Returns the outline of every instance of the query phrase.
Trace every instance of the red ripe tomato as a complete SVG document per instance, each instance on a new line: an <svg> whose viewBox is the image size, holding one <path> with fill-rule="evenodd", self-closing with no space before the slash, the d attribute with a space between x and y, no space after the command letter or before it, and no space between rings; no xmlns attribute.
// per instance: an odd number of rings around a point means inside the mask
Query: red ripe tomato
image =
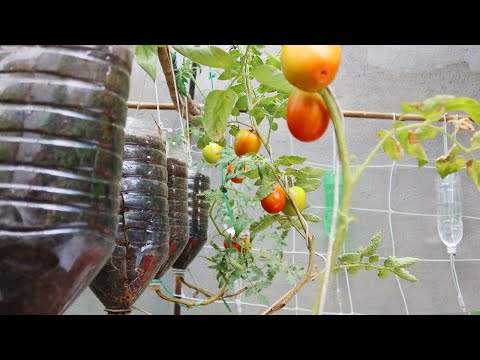
<svg viewBox="0 0 480 360"><path fill-rule="evenodd" d="M330 114L326 104L321 96L317 93L311 93L296 89L289 96L286 115L288 128L293 136L297 139L304 142L311 142L317 140L324 134L328 127L330 120Z"/></svg>
<svg viewBox="0 0 480 360"><path fill-rule="evenodd" d="M235 177L230 180L235 183L240 184L244 181L245 177L241 178ZM233 171L234 167L234 165L232 164L230 164L227 169L227 174L229 174ZM245 166L245 171L248 171L249 169L248 165Z"/></svg>
<svg viewBox="0 0 480 360"><path fill-rule="evenodd" d="M232 240L231 247L237 249L240 253L242 248L242 247L238 242L237 237L233 237ZM249 238L243 240L244 245L248 245L249 246L244 246L245 252L249 252L252 248L252 245L250 244L250 240ZM224 248L228 248L228 245L226 241L224 241Z"/></svg>
<svg viewBox="0 0 480 360"><path fill-rule="evenodd" d="M236 248L239 252L241 251L241 247L240 244L237 243L236 240L232 239L231 247L234 248ZM224 248L228 249L228 245L226 241L224 241Z"/></svg>
<svg viewBox="0 0 480 360"><path fill-rule="evenodd" d="M237 156L241 156L249 152L258 153L261 147L261 141L258 135L254 132L250 130L244 129L238 132L235 137L234 145L234 149Z"/></svg>
<svg viewBox="0 0 480 360"><path fill-rule="evenodd" d="M340 64L341 53L341 49L339 45L284 45L282 49L281 58L282 70L287 80L296 87L309 92L317 92L326 87L334 80Z"/></svg>
<svg viewBox="0 0 480 360"><path fill-rule="evenodd" d="M273 192L262 200L261 199L261 204L263 208L266 212L271 214L275 214L282 211L285 206L286 202L286 195L283 189L277 183Z"/></svg>

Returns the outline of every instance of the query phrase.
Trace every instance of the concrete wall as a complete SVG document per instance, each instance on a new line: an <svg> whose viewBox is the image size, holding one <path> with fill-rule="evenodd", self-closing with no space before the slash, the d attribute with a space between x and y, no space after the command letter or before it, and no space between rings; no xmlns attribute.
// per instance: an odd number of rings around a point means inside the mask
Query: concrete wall
<svg viewBox="0 0 480 360"><path fill-rule="evenodd" d="M348 251L364 244L380 229L385 237L380 251L381 255L414 256L423 259L411 269L420 280L414 284L398 281L394 276L380 281L374 272L362 272L352 276L340 273L333 283L326 310L330 313L387 314L438 314L460 312L446 251L438 236L436 226L434 188L435 169L427 167L418 171L415 159L406 159L392 167L392 160L380 153L373 161L356 188L352 201L353 213L359 220L351 225L346 246ZM398 112L403 101L418 101L440 93L480 98L480 46L440 45L430 46L361 45L357 46L343 46L343 59L340 71L333 85L344 109L372 111ZM480 224L479 193L462 172L464 228L464 236L457 252L457 269L460 285L468 310L480 309L480 244L476 230ZM312 144L301 143L291 139L286 124L280 121L273 145L275 154L292 152L309 157L309 161L328 167L333 164L333 136L331 127L322 139ZM347 142L351 153L361 162L376 143L378 130L391 127L391 121L356 119L346 119ZM317 284L309 284L281 314L307 314L312 305ZM103 307L88 289L68 310L67 314L101 314ZM199 256L190 268L196 282L213 291L216 287L214 271L206 268L207 261ZM172 314L172 306L161 301L151 291L146 291L136 305L156 314ZM289 261L305 265L307 260L304 243L290 234L286 257ZM242 307L232 306L233 313L256 314L262 311L255 298L241 298ZM131 99L138 100L143 89L144 73L135 65L132 78ZM290 288L282 275L265 293L272 302ZM222 303L184 311L183 314L229 314ZM432 161L443 152L443 139L426 141L426 151ZM308 201L314 205L312 212L322 215L322 191L308 194ZM322 225L314 225L318 248L325 252L326 238ZM161 120L173 127L178 127L178 116L175 112L161 111ZM148 79L142 96L144 101L155 101L154 86ZM207 68L198 79L205 92L211 90ZM162 76L158 95L162 102L170 102ZM213 185L218 184L218 172L212 174ZM211 255L213 250L207 246L201 255ZM171 285L174 279L168 274L165 281ZM139 116L150 117L149 112L141 112ZM468 138L469 134L460 134L459 138ZM219 88L222 84L217 80L214 85ZM274 45L271 51L276 51L280 48Z"/></svg>

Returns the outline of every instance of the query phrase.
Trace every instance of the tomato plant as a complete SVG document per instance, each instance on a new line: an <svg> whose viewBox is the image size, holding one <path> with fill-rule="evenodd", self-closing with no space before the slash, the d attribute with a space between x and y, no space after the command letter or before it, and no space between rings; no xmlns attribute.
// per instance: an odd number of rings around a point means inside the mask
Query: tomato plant
<svg viewBox="0 0 480 360"><path fill-rule="evenodd" d="M238 278L249 284L244 290L246 296L256 295L261 303L269 305L269 300L263 294L263 289L270 286L278 272L286 272L293 287L264 312L270 314L282 309L308 282L318 280L319 289L313 312L322 313L332 274L344 268L350 275L362 270L375 270L379 279L394 274L405 281L416 282L416 277L407 269L416 262L417 258L388 256L381 264L378 252L381 242L381 234L374 234L365 246L352 253L343 253L348 226L354 220L350 213L350 203L353 190L370 161L381 150L398 162L407 154L416 158L420 168L429 161L421 143L425 139L433 138L439 134L447 135L455 143L448 153L434 161L441 177L465 169L468 176L480 190L480 161L474 157L473 151L480 148L480 132L475 132L469 145L462 144L442 127L433 124L447 111L465 111L470 118L462 118L455 122L456 132L466 128L471 129L470 119L480 125L480 104L472 99L440 96L429 99L422 103L403 104L403 113L415 113L425 117L426 121L407 124L397 120L392 129L379 131L379 142L363 162L352 167L343 129L344 125L340 106L329 85L335 77L339 66L341 53L339 45L326 45L284 46L281 54L270 54L263 45L235 45L226 50L216 47L198 47L174 45L173 49L199 65L223 69L218 80L226 82L222 90L213 90L204 96L205 105L202 114L194 117L199 129L194 136L198 148L216 157L205 156L206 165L216 169L224 179L219 187L205 192L203 196L210 202L209 217L216 230L210 242L216 253L207 259L213 264L209 267L216 271L220 292L217 299L221 298ZM320 275L314 271L315 235L311 230L310 223L321 222L319 217L307 212L306 194L320 188L324 169L305 165L306 157L281 154L275 156L271 145L280 122L285 120L294 137L302 141L314 141L323 135L330 121L334 125L340 163L335 166L335 199L329 238L325 269ZM305 242L309 257L307 269L299 268L283 259L283 251L289 231L295 231ZM228 179L245 175L242 192L225 179L225 172ZM249 210L262 206L268 213L255 218ZM208 148L212 142L223 148L218 152L210 153ZM226 146L226 134L235 137L234 147ZM343 189L340 196L338 187L340 171L342 175ZM264 250L260 246L265 239L272 245ZM153 70L148 61L142 61L144 68ZM182 70L179 82L190 73ZM267 130L259 131L263 122ZM227 246L218 246L217 237L221 242ZM246 245L241 239L249 239ZM214 301L214 296L205 303ZM187 306L196 306L195 301Z"/></svg>
<svg viewBox="0 0 480 360"><path fill-rule="evenodd" d="M339 45L285 45L282 50L281 61L283 73L288 81L298 88L308 92L318 92L330 84L334 79L340 64L341 53L341 49Z"/></svg>
<svg viewBox="0 0 480 360"><path fill-rule="evenodd" d="M324 134L328 127L330 120L330 115L324 100L322 98L318 93L310 93L297 89L295 89L291 94L288 101L286 116L288 128L293 136L297 139L304 142L309 142L317 140Z"/></svg>

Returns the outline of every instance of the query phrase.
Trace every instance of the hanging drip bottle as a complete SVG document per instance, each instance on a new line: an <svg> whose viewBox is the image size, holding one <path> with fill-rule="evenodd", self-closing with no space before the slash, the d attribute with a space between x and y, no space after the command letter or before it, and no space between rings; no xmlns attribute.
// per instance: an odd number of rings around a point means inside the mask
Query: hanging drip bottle
<svg viewBox="0 0 480 360"><path fill-rule="evenodd" d="M467 312L459 284L455 266L455 261L456 247L462 239L463 235L462 205L461 188L461 180L458 173L454 173L442 179L438 175L435 181L436 185L437 209L437 226L439 235L441 240L447 247L447 251L450 257L451 270L455 288L457 292L457 298L462 312Z"/></svg>
<svg viewBox="0 0 480 360"><path fill-rule="evenodd" d="M447 246L447 250L449 254L456 254L456 247L460 242L463 236L462 206L461 189L461 180L458 173L454 173L443 179L436 177L437 216L437 224L439 236L443 243Z"/></svg>

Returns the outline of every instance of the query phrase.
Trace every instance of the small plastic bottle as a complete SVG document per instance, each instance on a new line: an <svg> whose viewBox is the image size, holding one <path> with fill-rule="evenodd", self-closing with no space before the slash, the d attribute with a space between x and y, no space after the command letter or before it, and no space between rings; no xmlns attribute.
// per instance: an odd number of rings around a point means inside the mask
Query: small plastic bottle
<svg viewBox="0 0 480 360"><path fill-rule="evenodd" d="M455 254L457 245L459 244L463 236L462 206L461 187L461 180L458 173L454 173L443 179L439 176L435 179L437 204L437 225L439 235L443 243L447 246L447 250L449 254Z"/></svg>

